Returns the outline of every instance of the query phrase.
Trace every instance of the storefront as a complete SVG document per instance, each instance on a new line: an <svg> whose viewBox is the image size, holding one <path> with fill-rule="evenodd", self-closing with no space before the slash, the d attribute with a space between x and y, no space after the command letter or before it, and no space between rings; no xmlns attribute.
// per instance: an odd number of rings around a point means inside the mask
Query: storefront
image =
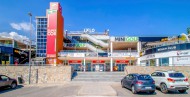
<svg viewBox="0 0 190 97"><path fill-rule="evenodd" d="M141 64L139 65L144 66L190 66L190 50L179 50L181 51L177 50L179 51L173 51L163 52L151 54L143 56L140 58Z"/></svg>
<svg viewBox="0 0 190 97"><path fill-rule="evenodd" d="M8 65L13 64L13 48L12 47L8 47L0 46L0 64L4 65Z"/></svg>

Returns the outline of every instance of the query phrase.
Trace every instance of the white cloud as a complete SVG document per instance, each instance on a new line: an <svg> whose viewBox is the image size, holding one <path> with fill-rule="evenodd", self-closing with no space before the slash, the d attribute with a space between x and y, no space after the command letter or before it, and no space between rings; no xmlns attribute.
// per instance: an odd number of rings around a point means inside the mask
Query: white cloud
<svg viewBox="0 0 190 97"><path fill-rule="evenodd" d="M30 31L30 23L24 22L20 22L22 23L10 23L11 27L17 30L19 30ZM34 30L34 25L32 23L32 27Z"/></svg>
<svg viewBox="0 0 190 97"><path fill-rule="evenodd" d="M0 32L0 37L11 38L26 44L29 44L25 41L29 41L29 38L26 36L20 35L16 32L12 32L8 33L6 32L2 32L1 34Z"/></svg>

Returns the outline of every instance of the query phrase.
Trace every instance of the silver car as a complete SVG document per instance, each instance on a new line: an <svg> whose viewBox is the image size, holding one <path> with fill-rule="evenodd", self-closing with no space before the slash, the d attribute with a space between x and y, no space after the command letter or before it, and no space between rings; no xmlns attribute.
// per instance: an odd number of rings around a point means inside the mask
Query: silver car
<svg viewBox="0 0 190 97"><path fill-rule="evenodd" d="M180 92L181 93L185 93L189 88L188 78L184 76L181 72L173 71L157 71L153 73L152 72L151 77L154 79L156 87L160 88L161 90L161 92L166 93L171 90L176 90Z"/></svg>
<svg viewBox="0 0 190 97"><path fill-rule="evenodd" d="M0 75L0 87L9 87L13 88L13 89L17 87L17 83L16 79L13 79L8 77L4 75Z"/></svg>

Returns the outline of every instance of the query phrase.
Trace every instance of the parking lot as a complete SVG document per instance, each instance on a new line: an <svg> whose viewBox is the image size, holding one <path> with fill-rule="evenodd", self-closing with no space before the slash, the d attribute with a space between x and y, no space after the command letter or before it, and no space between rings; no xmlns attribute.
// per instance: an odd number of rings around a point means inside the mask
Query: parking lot
<svg viewBox="0 0 190 97"><path fill-rule="evenodd" d="M171 92L167 94L164 94L162 93L158 90L153 94L142 93L136 94L135 95L129 90L125 88L122 88L119 82L112 82L108 83L104 82L105 83L95 82L76 82L69 82L71 83L63 84L51 84L33 85L26 85L24 86L20 85L16 88L18 89L0 89L0 97L63 97L68 96L66 97L73 96L77 96L77 94L81 87L88 84L99 84L108 85L112 87L117 93L118 96L133 97L140 97L144 96L155 97L189 97L190 95L190 91L189 90L185 93L182 94L177 92Z"/></svg>

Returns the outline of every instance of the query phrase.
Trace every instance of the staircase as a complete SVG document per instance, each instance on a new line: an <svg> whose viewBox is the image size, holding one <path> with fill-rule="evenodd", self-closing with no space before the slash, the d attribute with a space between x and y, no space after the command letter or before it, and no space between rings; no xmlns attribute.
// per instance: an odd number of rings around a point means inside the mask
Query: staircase
<svg viewBox="0 0 190 97"><path fill-rule="evenodd" d="M125 76L124 72L74 72L73 76L72 81L81 81L96 82L120 82L123 77Z"/></svg>

